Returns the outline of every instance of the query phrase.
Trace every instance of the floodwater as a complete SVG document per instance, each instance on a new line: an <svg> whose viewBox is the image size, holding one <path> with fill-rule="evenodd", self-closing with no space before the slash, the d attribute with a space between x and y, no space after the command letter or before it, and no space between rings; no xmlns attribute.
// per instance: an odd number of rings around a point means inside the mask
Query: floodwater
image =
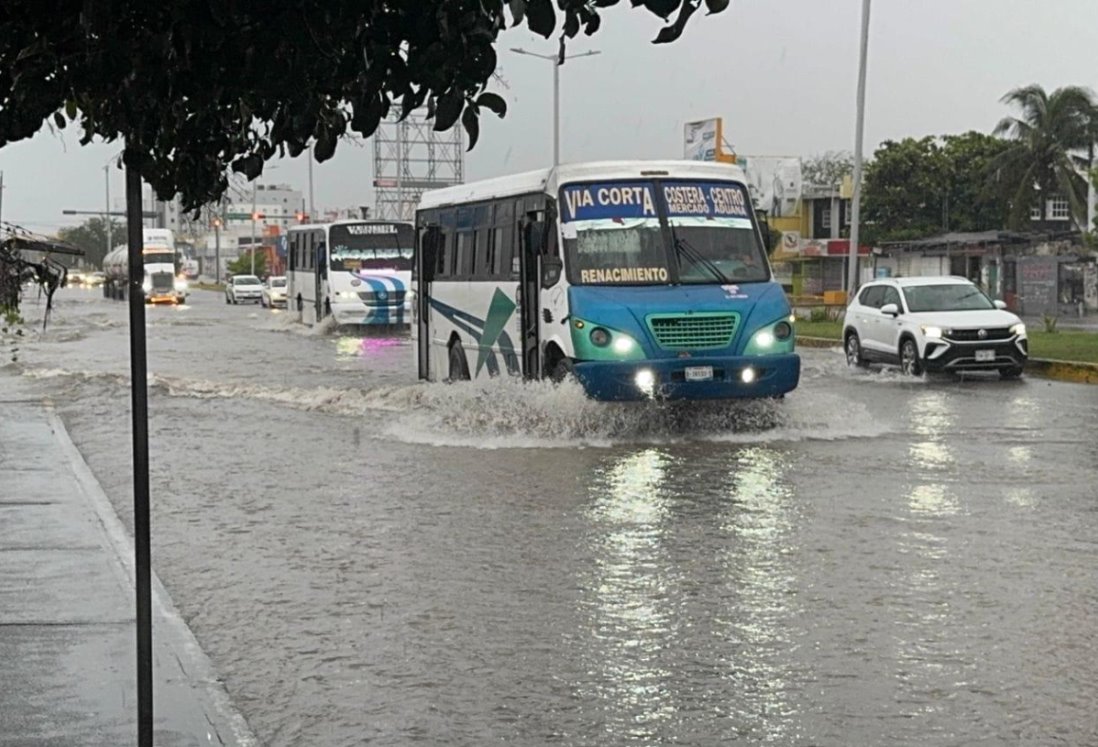
<svg viewBox="0 0 1098 747"><path fill-rule="evenodd" d="M573 387L505 382L424 385L415 381L413 351L404 335L349 336L301 327L288 314L225 304L215 293L196 292L189 307L148 309L154 564L159 574L263 745L446 744L588 745L769 743L776 744L1098 744L1098 389L1039 380L909 381L892 371L850 372L836 351L805 351L802 387L783 401L686 409L590 404ZM125 522L131 520L127 308L92 291L64 290L46 333L33 332L15 364L0 362L0 385L51 397Z"/></svg>

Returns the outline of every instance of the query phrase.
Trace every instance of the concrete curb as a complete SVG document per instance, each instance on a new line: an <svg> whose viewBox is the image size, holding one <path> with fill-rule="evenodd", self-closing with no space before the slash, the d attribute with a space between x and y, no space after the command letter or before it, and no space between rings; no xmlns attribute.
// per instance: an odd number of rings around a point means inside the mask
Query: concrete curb
<svg viewBox="0 0 1098 747"><path fill-rule="evenodd" d="M259 743L243 716L235 708L208 658L154 571L151 576L154 625L154 646L167 647L180 667L180 676L186 678L200 694L209 724L220 744L253 747ZM91 504L112 549L112 558L132 588L135 584L134 549L132 540L98 481L70 437L64 424L48 402L45 408L49 422L61 449L67 456L81 488Z"/></svg>
<svg viewBox="0 0 1098 747"><path fill-rule="evenodd" d="M1044 378L1073 383L1098 384L1098 364L1082 362L1053 360L1048 359L1030 358L1027 362L1025 367L1026 373ZM837 339L797 336L796 341L797 345L808 348L842 348L842 342Z"/></svg>

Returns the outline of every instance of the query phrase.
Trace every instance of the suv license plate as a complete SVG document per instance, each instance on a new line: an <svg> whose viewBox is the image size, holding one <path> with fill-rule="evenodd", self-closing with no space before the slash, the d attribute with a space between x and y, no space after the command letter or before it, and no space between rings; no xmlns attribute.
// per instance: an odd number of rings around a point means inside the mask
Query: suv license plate
<svg viewBox="0 0 1098 747"><path fill-rule="evenodd" d="M712 366L694 366L692 367L686 367L684 371L686 381L708 381L713 379L713 370Z"/></svg>
<svg viewBox="0 0 1098 747"><path fill-rule="evenodd" d="M978 362L987 362L994 361L995 357L995 351L991 350L977 350L975 353L975 360Z"/></svg>

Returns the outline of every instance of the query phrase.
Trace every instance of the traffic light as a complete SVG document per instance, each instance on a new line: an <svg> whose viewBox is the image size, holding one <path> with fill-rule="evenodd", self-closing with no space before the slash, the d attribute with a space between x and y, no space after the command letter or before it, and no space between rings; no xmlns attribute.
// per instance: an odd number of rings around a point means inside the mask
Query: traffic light
<svg viewBox="0 0 1098 747"><path fill-rule="evenodd" d="M252 215L253 220L261 220L265 218L265 213L259 212L254 212Z"/></svg>
<svg viewBox="0 0 1098 747"><path fill-rule="evenodd" d="M296 221L300 223L307 223L307 218L306 214L302 211L297 211L295 214Z"/></svg>
<svg viewBox="0 0 1098 747"><path fill-rule="evenodd" d="M215 217L213 220L213 226L216 228L220 228L222 225L222 221L220 217Z"/></svg>

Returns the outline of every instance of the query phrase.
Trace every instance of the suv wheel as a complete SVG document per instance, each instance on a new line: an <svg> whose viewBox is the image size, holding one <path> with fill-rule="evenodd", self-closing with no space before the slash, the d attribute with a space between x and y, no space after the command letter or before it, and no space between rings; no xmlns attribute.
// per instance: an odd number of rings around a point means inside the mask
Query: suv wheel
<svg viewBox="0 0 1098 747"><path fill-rule="evenodd" d="M860 345L860 340L856 332L851 331L847 334L844 345L847 364L851 367L859 367L863 368L867 366L867 362L863 356Z"/></svg>
<svg viewBox="0 0 1098 747"><path fill-rule="evenodd" d="M918 349L914 340L910 338L905 338L901 344L900 351L900 361L902 370L905 375L916 376L921 376L923 372L922 364L919 358Z"/></svg>

